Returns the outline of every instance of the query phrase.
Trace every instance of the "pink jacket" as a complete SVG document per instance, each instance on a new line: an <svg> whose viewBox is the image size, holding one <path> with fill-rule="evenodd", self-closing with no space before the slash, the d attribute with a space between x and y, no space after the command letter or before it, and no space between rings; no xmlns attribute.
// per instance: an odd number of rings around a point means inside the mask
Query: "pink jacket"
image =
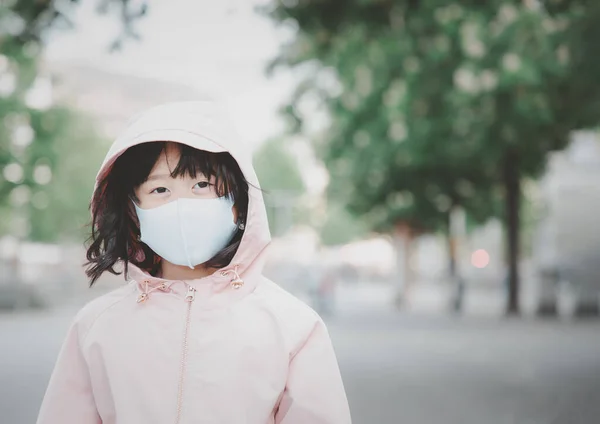
<svg viewBox="0 0 600 424"><path fill-rule="evenodd" d="M128 284L89 303L77 314L62 348L39 414L38 424L209 424L349 424L352 420L334 351L324 323L313 310L262 275L262 262L270 239L264 203L250 158L243 150L240 141L210 103L189 102L159 106L133 119L111 148L98 175L103 176L123 151L138 143L160 140L178 141L202 150L231 152L251 185L246 229L239 250L230 265L208 277L191 281L171 281L154 278L131 264Z"/></svg>

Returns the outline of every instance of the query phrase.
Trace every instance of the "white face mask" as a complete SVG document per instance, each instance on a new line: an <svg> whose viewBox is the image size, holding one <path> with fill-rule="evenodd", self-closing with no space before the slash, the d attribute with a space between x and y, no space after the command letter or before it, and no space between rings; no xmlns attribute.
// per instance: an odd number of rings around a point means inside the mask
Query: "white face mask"
<svg viewBox="0 0 600 424"><path fill-rule="evenodd" d="M208 199L200 199L182 198L152 209L141 209L134 203L139 221L141 234L140 240L146 244L157 254L171 263L192 268L207 261L227 245L237 230L232 210L233 200L225 196L220 198Z"/></svg>

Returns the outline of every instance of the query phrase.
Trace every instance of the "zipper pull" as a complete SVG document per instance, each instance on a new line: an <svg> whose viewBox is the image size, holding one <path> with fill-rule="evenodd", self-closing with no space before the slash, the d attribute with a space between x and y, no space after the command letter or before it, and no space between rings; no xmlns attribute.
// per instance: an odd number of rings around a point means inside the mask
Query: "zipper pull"
<svg viewBox="0 0 600 424"><path fill-rule="evenodd" d="M194 287L188 286L188 290L185 299L188 302L192 302L195 300L195 296L196 290Z"/></svg>

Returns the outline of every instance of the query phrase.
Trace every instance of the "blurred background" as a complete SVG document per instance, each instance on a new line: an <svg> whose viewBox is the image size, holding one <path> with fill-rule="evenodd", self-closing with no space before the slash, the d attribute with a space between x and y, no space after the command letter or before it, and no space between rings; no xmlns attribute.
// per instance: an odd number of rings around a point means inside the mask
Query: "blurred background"
<svg viewBox="0 0 600 424"><path fill-rule="evenodd" d="M97 169L114 138L134 113L166 101L214 99L226 104L238 131L253 150L256 169L265 191L274 245L264 273L316 309L329 323L355 423L508 423L521 424L597 423L600 415L600 321L600 226L597 221L600 204L600 60L597 55L600 36L600 4L579 0L416 1L412 0L196 0L7 0L0 3L0 410L3 424L33 423L69 321L84 303L124 283L122 277L108 276L90 290L83 269L89 202Z"/></svg>

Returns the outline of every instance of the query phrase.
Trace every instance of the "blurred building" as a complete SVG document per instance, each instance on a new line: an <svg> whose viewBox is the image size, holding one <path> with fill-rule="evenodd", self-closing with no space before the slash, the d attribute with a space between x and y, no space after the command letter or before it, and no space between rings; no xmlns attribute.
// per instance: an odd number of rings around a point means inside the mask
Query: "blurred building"
<svg viewBox="0 0 600 424"><path fill-rule="evenodd" d="M55 101L66 103L95 119L102 134L109 139L115 138L130 118L141 111L165 102L208 99L208 96L184 84L178 84L142 77L113 73L91 67L51 62L45 64L46 70L52 75L53 85L53 94Z"/></svg>
<svg viewBox="0 0 600 424"><path fill-rule="evenodd" d="M548 170L540 185L542 210L533 245L533 256L535 268L534 288L537 294L538 308L540 312L554 313L559 305L561 299L568 299L575 314L597 314L600 289L600 227L598 223L598 215L600 208L600 139L596 132L579 132L574 135L571 144L565 151L554 154L548 164Z"/></svg>

